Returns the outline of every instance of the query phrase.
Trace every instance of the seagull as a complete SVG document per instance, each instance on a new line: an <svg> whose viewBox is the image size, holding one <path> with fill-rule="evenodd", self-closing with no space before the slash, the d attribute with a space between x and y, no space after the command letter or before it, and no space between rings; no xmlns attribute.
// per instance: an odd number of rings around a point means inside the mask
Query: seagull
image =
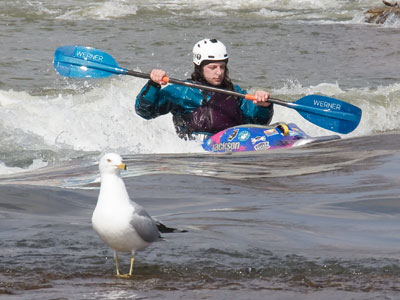
<svg viewBox="0 0 400 300"><path fill-rule="evenodd" d="M148 214L144 208L130 199L123 180L120 175L120 170L126 170L127 168L120 155L113 153L107 153L99 160L99 167L101 178L101 182L100 191L97 203L92 216L92 226L101 239L110 247L114 250L114 259L116 267L116 273L117 277L130 278L132 274L136 251L142 250L152 243L162 239L160 232L184 232L186 231L167 227L163 224L155 220ZM130 252L131 254L129 274L121 275L119 269L118 252Z"/></svg>

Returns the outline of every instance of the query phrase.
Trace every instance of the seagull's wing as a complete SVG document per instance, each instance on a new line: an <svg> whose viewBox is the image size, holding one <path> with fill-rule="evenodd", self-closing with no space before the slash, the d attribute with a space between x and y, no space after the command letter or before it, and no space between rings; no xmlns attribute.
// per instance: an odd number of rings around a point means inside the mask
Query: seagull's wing
<svg viewBox="0 0 400 300"><path fill-rule="evenodd" d="M147 212L141 207L137 206L130 223L136 231L141 238L145 241L149 243L154 242L160 239L160 234L158 230L155 222Z"/></svg>

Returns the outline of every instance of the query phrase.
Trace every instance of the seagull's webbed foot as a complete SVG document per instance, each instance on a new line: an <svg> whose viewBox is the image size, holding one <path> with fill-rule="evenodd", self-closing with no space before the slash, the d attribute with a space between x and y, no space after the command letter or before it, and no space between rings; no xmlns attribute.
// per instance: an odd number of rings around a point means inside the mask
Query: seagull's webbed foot
<svg viewBox="0 0 400 300"><path fill-rule="evenodd" d="M121 274L119 270L119 262L117 253L115 251L114 256L116 267L116 277L119 278L128 279L132 277L133 269L134 259L135 261L134 256L131 257L130 264L130 268L129 273L125 274Z"/></svg>
<svg viewBox="0 0 400 300"><path fill-rule="evenodd" d="M128 279L132 277L130 274L116 274L116 277L119 278L124 279Z"/></svg>

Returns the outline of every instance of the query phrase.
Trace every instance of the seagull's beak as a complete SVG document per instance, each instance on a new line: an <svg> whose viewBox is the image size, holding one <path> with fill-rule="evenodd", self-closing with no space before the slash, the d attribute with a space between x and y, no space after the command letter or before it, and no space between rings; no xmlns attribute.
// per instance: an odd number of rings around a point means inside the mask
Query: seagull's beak
<svg viewBox="0 0 400 300"><path fill-rule="evenodd" d="M115 166L118 168L123 170L127 170L127 167L125 163L121 163L121 164Z"/></svg>

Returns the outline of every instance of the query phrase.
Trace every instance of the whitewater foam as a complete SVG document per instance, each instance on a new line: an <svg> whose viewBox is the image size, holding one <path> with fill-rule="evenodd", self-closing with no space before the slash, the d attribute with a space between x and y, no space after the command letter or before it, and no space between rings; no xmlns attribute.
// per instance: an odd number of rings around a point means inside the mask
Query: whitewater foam
<svg viewBox="0 0 400 300"><path fill-rule="evenodd" d="M375 89L368 88L356 89L345 91L340 88L339 84L322 83L315 86L304 87L298 82L288 81L282 88L271 91L274 95L280 95L287 100L294 101L306 95L315 94L323 95L339 99L357 106L362 109L362 117L359 125L351 134L341 135L344 138L367 135L379 132L398 130L400 129L399 113L400 109L400 84L395 84L388 86L382 86ZM327 135L332 134L332 132L318 127L302 118L295 110L283 107L275 106L275 113L272 122L283 121L296 123L306 132L312 136Z"/></svg>
<svg viewBox="0 0 400 300"><path fill-rule="evenodd" d="M16 152L27 162L34 161L29 165L0 165L0 174L6 174L25 171L45 166L49 163L74 157L83 153L101 153L112 151L122 154L183 153L199 153L203 151L199 141L184 141L177 137L170 114L151 120L146 120L138 116L134 109L135 98L146 80L121 76L103 80L88 88L87 83L75 82L76 90L72 93L60 94L56 97L44 96L33 96L26 92L0 91L0 136L2 140L0 144L1 151L9 156ZM270 90L272 95L283 100L294 101L306 95L319 94L336 98L353 104L361 108L363 112L360 124L352 133L340 136L344 138L360 136L389 131L400 130L400 84L379 87L375 89L368 88L344 90L338 84L322 83L315 86L304 87L297 81L288 81L282 88ZM275 112L272 122L280 122L295 123L311 136L321 136L334 134L307 121L293 109L275 105ZM84 89L79 88L80 85L86 85Z"/></svg>
<svg viewBox="0 0 400 300"><path fill-rule="evenodd" d="M132 15L136 15L138 9L137 5L125 0L113 0L100 3L96 3L96 5L87 6L83 6L73 10L68 11L58 16L57 19L64 20L81 20L87 18L91 19L104 20L127 17Z"/></svg>
<svg viewBox="0 0 400 300"><path fill-rule="evenodd" d="M199 142L190 142L179 139L176 134L170 114L151 120L146 120L138 116L134 109L135 98L145 81L141 79L126 77L115 77L104 81L95 87L82 93L61 95L53 98L46 96L33 96L26 92L0 91L0 107L1 127L4 132L12 133L16 142L19 136L24 142L23 148L27 147L27 136L31 137L30 149L39 149L48 148L56 151L60 149L72 149L76 151L96 151L113 150L122 153L186 153L202 151ZM356 136L369 134L379 131L388 131L400 129L398 98L400 94L400 84L377 88L376 90L367 89L342 90L338 84L322 83L316 86L303 87L299 82L288 82L283 87L270 91L274 96L278 96L285 100L294 101L305 95L314 94L320 94L340 99L360 107L363 111L362 119L358 128L352 133L345 136ZM282 121L296 123L311 136L332 134L332 132L320 128L306 121L294 110L276 105L273 122Z"/></svg>
<svg viewBox="0 0 400 300"><path fill-rule="evenodd" d="M136 115L134 108L134 102L140 88L146 82L137 78L124 78L114 78L105 81L99 86L81 94L74 94L60 95L56 98L36 96L32 96L25 92L0 91L0 114L2 123L7 125L6 131L17 130L32 137L32 142L38 143L36 137L42 137L43 145L30 145L36 148L47 147L54 150L68 148L85 151L102 151L106 149L117 151L121 153L161 153L194 152L201 151L200 145L195 142L187 142L177 138L170 114L151 121L147 121Z"/></svg>

